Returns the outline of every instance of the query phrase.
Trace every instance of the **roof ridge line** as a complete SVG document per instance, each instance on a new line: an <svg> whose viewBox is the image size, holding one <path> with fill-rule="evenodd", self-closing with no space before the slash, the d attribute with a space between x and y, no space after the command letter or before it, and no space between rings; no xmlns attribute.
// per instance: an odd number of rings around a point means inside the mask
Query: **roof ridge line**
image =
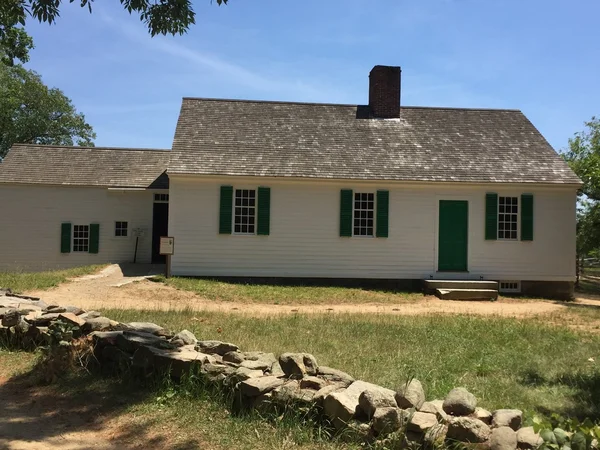
<svg viewBox="0 0 600 450"><path fill-rule="evenodd" d="M212 101L217 102L248 103L284 104L295 105L331 106L348 107L357 107L361 106L365 107L369 105L341 103L321 102L287 101L277 100L243 99L222 98L204 97L196 97L184 96L182 100ZM487 111L502 111L521 112L521 109L509 108L494 108L472 107L456 107L434 106L425 106L401 105L399 109L426 109L449 110Z"/></svg>
<svg viewBox="0 0 600 450"><path fill-rule="evenodd" d="M41 144L14 143L11 147L31 147L48 148L73 149L96 150L103 150L136 151L144 151L165 152L169 152L173 149L155 148L137 148L121 147L99 146L73 146L63 145Z"/></svg>

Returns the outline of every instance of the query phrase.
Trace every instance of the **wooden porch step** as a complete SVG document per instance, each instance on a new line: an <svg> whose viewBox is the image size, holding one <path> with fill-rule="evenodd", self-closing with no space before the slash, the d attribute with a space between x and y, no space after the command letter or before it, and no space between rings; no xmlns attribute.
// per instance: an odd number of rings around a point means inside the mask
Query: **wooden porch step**
<svg viewBox="0 0 600 450"><path fill-rule="evenodd" d="M435 290L436 296L444 300L461 300L465 301L478 300L496 300L498 296L498 290L492 289L455 289L439 288Z"/></svg>
<svg viewBox="0 0 600 450"><path fill-rule="evenodd" d="M435 294L435 289L483 289L498 290L498 284L496 281L466 280L426 280L424 282L424 290L426 294Z"/></svg>

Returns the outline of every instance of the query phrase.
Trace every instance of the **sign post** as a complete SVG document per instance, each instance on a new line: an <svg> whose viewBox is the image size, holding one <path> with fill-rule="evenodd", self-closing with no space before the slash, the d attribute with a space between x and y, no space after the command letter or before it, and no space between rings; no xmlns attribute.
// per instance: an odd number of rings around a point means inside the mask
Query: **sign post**
<svg viewBox="0 0 600 450"><path fill-rule="evenodd" d="M166 277L170 279L171 273L171 257L174 253L174 237L166 237L162 236L164 237L160 237L160 244L159 253L162 255L166 255Z"/></svg>

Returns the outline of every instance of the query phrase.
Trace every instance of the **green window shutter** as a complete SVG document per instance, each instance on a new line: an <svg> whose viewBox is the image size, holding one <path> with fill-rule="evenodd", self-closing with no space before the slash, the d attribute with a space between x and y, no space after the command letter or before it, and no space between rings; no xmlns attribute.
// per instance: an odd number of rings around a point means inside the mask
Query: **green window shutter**
<svg viewBox="0 0 600 450"><path fill-rule="evenodd" d="M497 233L498 221L498 195L495 193L486 193L485 220L485 240L497 240L498 232Z"/></svg>
<svg viewBox="0 0 600 450"><path fill-rule="evenodd" d="M377 190L377 199L376 206L377 210L376 215L376 237L384 238L388 238L389 207L389 191L385 190Z"/></svg>
<svg viewBox="0 0 600 450"><path fill-rule="evenodd" d="M233 197L233 186L221 186L220 193L220 202L219 225L219 234L232 234L232 219Z"/></svg>
<svg viewBox="0 0 600 450"><path fill-rule="evenodd" d="M340 218L340 237L352 237L352 231L353 197L353 191L344 189L345 190L341 190Z"/></svg>
<svg viewBox="0 0 600 450"><path fill-rule="evenodd" d="M270 231L270 188L266 187L260 187L258 188L257 223L257 235L269 235Z"/></svg>
<svg viewBox="0 0 600 450"><path fill-rule="evenodd" d="M72 227L71 223L61 223L61 253L70 253L71 249L71 233Z"/></svg>
<svg viewBox="0 0 600 450"><path fill-rule="evenodd" d="M533 194L521 194L521 241L533 241Z"/></svg>
<svg viewBox="0 0 600 450"><path fill-rule="evenodd" d="M99 250L99 224L90 224L89 235L89 253L92 253L97 254Z"/></svg>

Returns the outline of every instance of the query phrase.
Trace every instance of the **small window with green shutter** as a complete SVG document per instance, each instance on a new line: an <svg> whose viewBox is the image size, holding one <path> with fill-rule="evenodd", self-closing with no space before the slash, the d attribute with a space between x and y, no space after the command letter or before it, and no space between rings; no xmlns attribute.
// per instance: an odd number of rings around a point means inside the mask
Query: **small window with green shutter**
<svg viewBox="0 0 600 450"><path fill-rule="evenodd" d="M61 253L71 253L71 235L72 223L61 223Z"/></svg>
<svg viewBox="0 0 600 450"><path fill-rule="evenodd" d="M387 238L389 233L389 191L385 190L377 190L377 199L376 206L377 210L376 219L376 237L381 238Z"/></svg>
<svg viewBox="0 0 600 450"><path fill-rule="evenodd" d="M270 235L270 188L266 187L258 187L258 200L257 211L258 215L257 220L257 235Z"/></svg>
<svg viewBox="0 0 600 450"><path fill-rule="evenodd" d="M89 249L89 253L97 254L99 251L99 231L100 225L98 224L90 224L90 228Z"/></svg>
<svg viewBox="0 0 600 450"><path fill-rule="evenodd" d="M521 241L533 241L533 194L521 194Z"/></svg>
<svg viewBox="0 0 600 450"><path fill-rule="evenodd" d="M342 237L352 237L353 229L353 191L346 189L341 190L340 205L340 230L339 235Z"/></svg>
<svg viewBox="0 0 600 450"><path fill-rule="evenodd" d="M498 195L495 193L486 193L485 216L485 240L497 240L498 236Z"/></svg>
<svg viewBox="0 0 600 450"><path fill-rule="evenodd" d="M220 191L220 200L219 223L219 234L232 234L232 219L233 197L233 186L221 186Z"/></svg>
<svg viewBox="0 0 600 450"><path fill-rule="evenodd" d="M231 186L221 186L220 215L219 234L225 234L248 235L260 235L265 236L270 234L270 188L266 187L259 187L258 189L236 188L235 189Z"/></svg>

